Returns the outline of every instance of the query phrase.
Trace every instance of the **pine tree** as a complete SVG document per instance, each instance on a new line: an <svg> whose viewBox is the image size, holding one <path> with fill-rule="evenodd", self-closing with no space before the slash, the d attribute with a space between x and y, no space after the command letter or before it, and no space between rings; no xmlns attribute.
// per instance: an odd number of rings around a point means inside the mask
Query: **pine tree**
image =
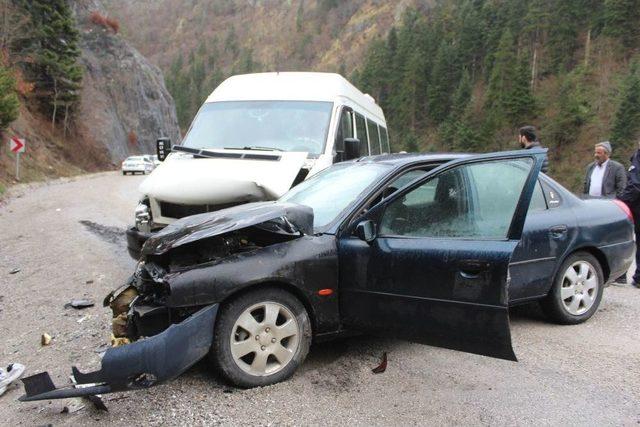
<svg viewBox="0 0 640 427"><path fill-rule="evenodd" d="M550 118L546 126L548 130L545 134L545 140L549 146L559 146L574 142L581 127L589 121L593 114L588 98L585 86L585 81L587 77L587 73L582 66L563 77L558 96L557 115Z"/></svg>
<svg viewBox="0 0 640 427"><path fill-rule="evenodd" d="M18 117L20 104L15 89L16 82L10 69L0 66L0 133L13 121Z"/></svg>
<svg viewBox="0 0 640 427"><path fill-rule="evenodd" d="M528 63L522 59L518 59L515 49L515 39L510 31L506 30L501 38L499 46L496 52L488 87L486 94L486 107L492 123L498 127L518 125L535 110L535 101L532 95L528 75Z"/></svg>
<svg viewBox="0 0 640 427"><path fill-rule="evenodd" d="M611 141L618 146L622 148L621 152L632 150L636 141L640 138L640 58L632 63L629 73L622 83L621 87L619 104L615 114L611 134Z"/></svg>
<svg viewBox="0 0 640 427"><path fill-rule="evenodd" d="M467 144L467 142L464 138L469 118L465 117L470 110L470 106L472 93L472 88L470 76L467 70L465 70L453 96L451 110L447 119L442 125L440 131L440 136L446 148L454 148L457 150L467 151L471 148L471 144Z"/></svg>
<svg viewBox="0 0 640 427"><path fill-rule="evenodd" d="M80 52L78 45L79 35L71 10L65 0L16 0L23 9L29 16L31 23L31 33L26 36L20 48L23 52L23 57L28 58L21 63L28 80L33 81L35 85L34 93L39 100L43 108L51 117L52 126L62 118L64 122L64 128L66 132L68 120L73 107L79 99L83 70L78 63Z"/></svg>
<svg viewBox="0 0 640 427"><path fill-rule="evenodd" d="M640 31L639 27L640 15L640 0L605 0L604 5L604 18L605 24L604 31L607 35L621 39L626 48L640 46Z"/></svg>
<svg viewBox="0 0 640 427"><path fill-rule="evenodd" d="M451 96L459 77L459 72L455 49L448 41L443 40L438 50L433 66L429 85L427 106L428 106L429 117L437 124L443 122L449 113Z"/></svg>

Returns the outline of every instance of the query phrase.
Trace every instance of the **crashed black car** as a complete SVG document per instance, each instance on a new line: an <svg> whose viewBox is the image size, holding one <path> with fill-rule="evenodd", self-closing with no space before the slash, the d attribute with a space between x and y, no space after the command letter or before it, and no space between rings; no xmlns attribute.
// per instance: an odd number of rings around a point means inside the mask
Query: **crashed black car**
<svg viewBox="0 0 640 427"><path fill-rule="evenodd" d="M630 266L634 245L631 221L623 209L610 201L582 201L539 172L545 155L544 149L476 155L383 155L335 165L295 187L276 202L254 203L180 219L146 241L136 272L122 288L109 295L104 303L113 309L113 335L131 343L106 350L100 370L86 374L73 367L74 378L85 388L56 389L47 372L25 379L26 401L103 393L149 387L176 377L204 357L231 383L244 388L265 385L288 379L305 359L311 342L353 331L393 337L515 361L511 344L508 306L540 298L551 317L561 323L580 323L596 311L605 282L622 274Z"/></svg>

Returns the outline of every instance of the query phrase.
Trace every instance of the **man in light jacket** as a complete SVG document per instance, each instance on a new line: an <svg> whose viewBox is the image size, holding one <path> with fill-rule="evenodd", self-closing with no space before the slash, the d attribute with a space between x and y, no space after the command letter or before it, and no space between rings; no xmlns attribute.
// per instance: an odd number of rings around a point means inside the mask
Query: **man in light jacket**
<svg viewBox="0 0 640 427"><path fill-rule="evenodd" d="M615 198L621 196L626 184L626 172L624 166L610 158L612 150L611 145L608 141L604 141L595 145L594 157L595 161L589 164L587 168L584 184L584 194L589 197L594 198Z"/></svg>

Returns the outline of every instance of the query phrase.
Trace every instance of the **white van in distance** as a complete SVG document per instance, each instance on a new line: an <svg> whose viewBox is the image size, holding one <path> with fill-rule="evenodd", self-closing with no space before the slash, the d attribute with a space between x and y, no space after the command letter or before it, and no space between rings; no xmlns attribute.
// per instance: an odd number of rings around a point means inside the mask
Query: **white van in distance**
<svg viewBox="0 0 640 427"><path fill-rule="evenodd" d="M302 72L283 72L239 75L228 78L215 89L198 112L181 144L171 147L167 139L158 139L160 160L167 157L139 187L142 196L135 213L135 226L127 231L128 251L137 260L142 245L151 233L182 217L212 211L245 203L276 199L301 181L334 163L359 157L389 152L389 141L384 114L371 96L363 94L339 74Z"/></svg>

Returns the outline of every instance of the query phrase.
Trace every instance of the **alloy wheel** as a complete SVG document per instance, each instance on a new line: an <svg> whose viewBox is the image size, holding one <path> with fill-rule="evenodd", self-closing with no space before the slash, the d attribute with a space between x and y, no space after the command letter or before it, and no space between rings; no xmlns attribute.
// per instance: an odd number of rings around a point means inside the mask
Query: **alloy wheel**
<svg viewBox="0 0 640 427"><path fill-rule="evenodd" d="M597 273L594 267L587 261L582 260L574 263L565 271L562 284L560 291L560 297L562 300L563 306L567 312L573 315L581 315L588 311L593 305L598 294L598 288L599 286Z"/></svg>
<svg viewBox="0 0 640 427"><path fill-rule="evenodd" d="M290 309L283 305L275 302L263 302L250 306L238 317L231 331L230 342L231 351L234 361L242 370L251 375L260 376L272 375L285 367L293 358L298 348L301 332L297 321Z"/></svg>

